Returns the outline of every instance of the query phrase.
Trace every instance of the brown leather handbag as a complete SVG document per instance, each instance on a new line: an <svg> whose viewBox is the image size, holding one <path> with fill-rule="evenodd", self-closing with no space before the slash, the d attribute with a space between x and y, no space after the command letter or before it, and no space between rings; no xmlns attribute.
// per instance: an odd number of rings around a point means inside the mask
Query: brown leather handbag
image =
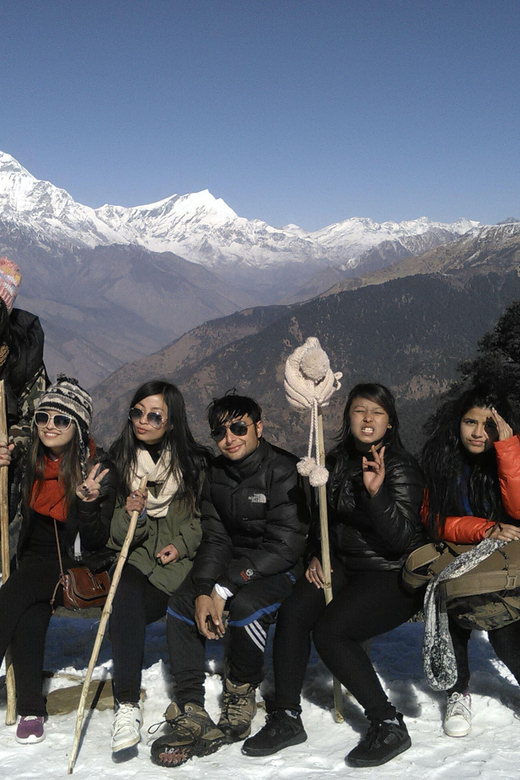
<svg viewBox="0 0 520 780"><path fill-rule="evenodd" d="M62 584L63 590L63 606L67 609L76 611L78 610L104 606L110 587L110 578L108 569L93 573L87 565L82 565L63 570L62 560L56 520L54 520L55 531L60 569L60 576L51 600L51 605L54 611L55 598L58 587Z"/></svg>
<svg viewBox="0 0 520 780"><path fill-rule="evenodd" d="M63 586L63 604L65 608L72 610L79 610L94 607L102 607L105 603L110 586L110 580L108 571L103 571L95 574L86 566L71 567L60 575L60 581Z"/></svg>

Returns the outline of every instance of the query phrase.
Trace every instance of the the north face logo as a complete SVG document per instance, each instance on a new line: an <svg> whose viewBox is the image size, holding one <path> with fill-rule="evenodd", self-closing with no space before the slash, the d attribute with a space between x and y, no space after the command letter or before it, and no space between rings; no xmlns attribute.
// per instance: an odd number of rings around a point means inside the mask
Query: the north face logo
<svg viewBox="0 0 520 780"><path fill-rule="evenodd" d="M265 494L264 494L259 493L248 496L248 500L252 503L257 503L262 504L267 503L267 499Z"/></svg>

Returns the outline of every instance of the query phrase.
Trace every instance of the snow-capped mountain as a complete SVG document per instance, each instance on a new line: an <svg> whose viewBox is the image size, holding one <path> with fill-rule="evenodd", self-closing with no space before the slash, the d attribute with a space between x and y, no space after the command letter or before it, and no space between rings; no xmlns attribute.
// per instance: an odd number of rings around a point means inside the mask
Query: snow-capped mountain
<svg viewBox="0 0 520 780"><path fill-rule="evenodd" d="M223 200L215 198L209 191L172 196L156 203L128 208L115 205L105 205L96 209L77 203L66 191L34 177L9 154L0 152L0 221L18 225L34 234L68 247L92 247L114 243L139 245L155 252L169 251L226 275L231 270L245 281L257 272L267 272L274 289L283 279L286 284L288 267L298 264L298 283L330 265L346 270L355 268L361 255L384 241L398 241L407 249L416 253L456 238L480 224L463 218L451 224L434 223L425 217L400 223L390 222L379 224L369 219L351 218L314 232L307 232L295 225L275 228L259 220L248 220L237 215Z"/></svg>

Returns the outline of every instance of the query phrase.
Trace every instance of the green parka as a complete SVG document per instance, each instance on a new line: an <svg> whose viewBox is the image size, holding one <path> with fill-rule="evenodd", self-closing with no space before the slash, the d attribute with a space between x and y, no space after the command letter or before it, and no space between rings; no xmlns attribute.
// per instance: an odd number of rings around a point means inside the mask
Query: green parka
<svg viewBox="0 0 520 780"><path fill-rule="evenodd" d="M138 520L134 538L127 561L148 577L152 585L169 595L176 591L190 570L202 536L199 510L188 507L186 501L173 498L165 517L154 518L146 514ZM121 550L128 528L129 518L124 503L119 503L116 507L111 523L111 530L108 545L111 549ZM179 560L162 565L156 557L157 553L169 544L173 544L179 552ZM153 490L154 486L149 485L147 490Z"/></svg>

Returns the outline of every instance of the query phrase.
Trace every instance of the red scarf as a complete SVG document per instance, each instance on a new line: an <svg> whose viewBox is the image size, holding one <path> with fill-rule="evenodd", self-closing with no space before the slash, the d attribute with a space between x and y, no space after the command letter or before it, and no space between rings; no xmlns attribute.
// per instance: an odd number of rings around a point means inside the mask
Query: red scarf
<svg viewBox="0 0 520 780"><path fill-rule="evenodd" d="M61 522L66 522L68 514L64 487L58 476L61 459L53 460L44 455L44 469L43 484L40 480L35 480L32 487L31 494L30 507L36 512L45 516L51 517Z"/></svg>

